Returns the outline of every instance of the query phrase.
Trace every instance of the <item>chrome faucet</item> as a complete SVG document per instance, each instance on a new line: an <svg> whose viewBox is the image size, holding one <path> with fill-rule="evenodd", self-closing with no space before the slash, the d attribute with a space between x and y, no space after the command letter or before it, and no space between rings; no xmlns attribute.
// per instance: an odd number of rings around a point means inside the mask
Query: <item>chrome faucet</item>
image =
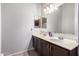
<svg viewBox="0 0 79 59"><path fill-rule="evenodd" d="M63 40L65 38L61 37L57 37L61 40Z"/></svg>

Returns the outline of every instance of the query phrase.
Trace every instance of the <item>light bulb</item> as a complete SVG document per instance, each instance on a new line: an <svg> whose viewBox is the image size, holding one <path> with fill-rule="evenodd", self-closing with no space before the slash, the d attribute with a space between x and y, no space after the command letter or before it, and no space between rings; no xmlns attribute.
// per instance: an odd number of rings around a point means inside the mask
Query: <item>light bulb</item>
<svg viewBox="0 0 79 59"><path fill-rule="evenodd" d="M44 12L46 12L46 9L44 9Z"/></svg>
<svg viewBox="0 0 79 59"><path fill-rule="evenodd" d="M49 7L47 7L47 10L49 10Z"/></svg>
<svg viewBox="0 0 79 59"><path fill-rule="evenodd" d="M52 6L54 5L50 4L50 8L54 7Z"/></svg>

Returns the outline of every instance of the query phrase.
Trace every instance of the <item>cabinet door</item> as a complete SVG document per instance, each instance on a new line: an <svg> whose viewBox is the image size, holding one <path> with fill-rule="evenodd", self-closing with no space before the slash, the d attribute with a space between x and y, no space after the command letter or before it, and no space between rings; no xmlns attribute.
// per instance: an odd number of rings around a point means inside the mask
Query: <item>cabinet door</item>
<svg viewBox="0 0 79 59"><path fill-rule="evenodd" d="M68 56L68 51L63 48L59 47L54 45L53 48L53 55L56 56Z"/></svg>
<svg viewBox="0 0 79 59"><path fill-rule="evenodd" d="M41 54L41 43L39 38L37 38L37 45L36 43L37 47L37 51L39 54L40 56Z"/></svg>
<svg viewBox="0 0 79 59"><path fill-rule="evenodd" d="M49 48L50 50L49 46L49 43L45 41L41 40L42 42L41 43L41 47L42 55L45 56L49 56L50 55Z"/></svg>
<svg viewBox="0 0 79 59"><path fill-rule="evenodd" d="M77 47L71 51L69 51L69 55L72 56L78 56L78 47Z"/></svg>
<svg viewBox="0 0 79 59"><path fill-rule="evenodd" d="M35 48L35 41L34 36L32 36L32 40L33 48Z"/></svg>
<svg viewBox="0 0 79 59"><path fill-rule="evenodd" d="M37 49L37 40L35 36L32 36L33 42L33 47L36 51Z"/></svg>
<svg viewBox="0 0 79 59"><path fill-rule="evenodd" d="M39 55L41 55L41 44L40 39L41 38L33 37L33 46Z"/></svg>

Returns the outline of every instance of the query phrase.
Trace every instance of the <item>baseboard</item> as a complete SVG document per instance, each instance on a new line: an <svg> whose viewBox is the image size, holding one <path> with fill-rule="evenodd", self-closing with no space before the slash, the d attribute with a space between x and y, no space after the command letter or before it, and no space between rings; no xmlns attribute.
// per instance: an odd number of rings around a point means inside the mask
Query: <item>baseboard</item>
<svg viewBox="0 0 79 59"><path fill-rule="evenodd" d="M33 50L35 49L33 48L29 49L28 50L28 51Z"/></svg>
<svg viewBox="0 0 79 59"><path fill-rule="evenodd" d="M33 48L30 49L21 51L8 55L6 56L17 56L15 55L19 54L29 51L35 49Z"/></svg>

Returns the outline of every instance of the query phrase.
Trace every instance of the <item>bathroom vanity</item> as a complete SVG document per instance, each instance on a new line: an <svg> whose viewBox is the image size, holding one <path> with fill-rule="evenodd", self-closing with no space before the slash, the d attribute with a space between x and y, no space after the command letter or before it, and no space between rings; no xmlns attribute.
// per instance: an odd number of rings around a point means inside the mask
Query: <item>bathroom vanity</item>
<svg viewBox="0 0 79 59"><path fill-rule="evenodd" d="M35 28L37 27L41 29L37 29L41 32L43 33L36 33L36 31L34 32L32 36L33 42L33 46L35 50L40 54L38 55L45 56L77 56L78 52L77 54L78 50L77 51L78 47L78 41L77 43L78 37L77 37L74 35L75 31L74 33L74 28L76 29L77 29L76 26L77 28L77 23L75 28L74 26L75 24L74 21L75 21L74 17L75 19L74 15L75 11L74 13L75 5L76 4L67 4L63 3L65 4L61 4L61 6L58 6L56 11L56 9L53 10L53 12L43 15L39 18L40 17L36 17L39 19L35 19L34 24L35 24L34 27ZM52 36L51 33L49 33L50 35L48 36L48 33L46 36L43 32L45 31L42 31L43 28L47 30L48 31L46 32L59 33L55 35L57 36ZM51 10L50 7L50 5L49 5L45 6L47 7L49 6L49 10ZM60 35L64 33L66 35L62 36L64 35ZM54 7L56 5L55 3ZM48 37L50 36L51 36L53 37ZM78 32L77 30L76 32ZM42 17L43 16L45 17Z"/></svg>
<svg viewBox="0 0 79 59"><path fill-rule="evenodd" d="M46 37L40 34L33 34L32 37L33 43L33 47L37 52L40 56L77 56L77 53L78 43L74 42L76 41L71 41L67 39L62 40L58 40L54 38L53 40L53 38L51 39L48 37Z"/></svg>

